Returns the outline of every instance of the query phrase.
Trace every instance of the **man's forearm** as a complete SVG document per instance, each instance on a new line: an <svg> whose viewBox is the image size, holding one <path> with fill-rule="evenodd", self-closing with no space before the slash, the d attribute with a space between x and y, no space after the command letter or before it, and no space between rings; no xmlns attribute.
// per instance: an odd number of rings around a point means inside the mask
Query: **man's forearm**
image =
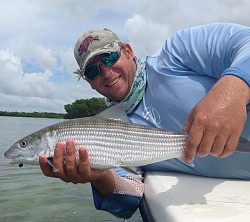
<svg viewBox="0 0 250 222"><path fill-rule="evenodd" d="M113 170L109 169L107 170L105 170L104 175L102 178L94 181L92 181L93 186L94 186L100 195L104 198L106 197L113 192L116 188L117 181L116 180L115 172Z"/></svg>

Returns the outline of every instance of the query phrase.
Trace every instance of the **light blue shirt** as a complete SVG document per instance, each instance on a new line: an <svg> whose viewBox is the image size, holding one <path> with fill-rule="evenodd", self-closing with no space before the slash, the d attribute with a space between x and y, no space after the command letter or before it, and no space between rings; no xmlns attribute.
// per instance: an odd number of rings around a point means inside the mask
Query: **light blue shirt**
<svg viewBox="0 0 250 222"><path fill-rule="evenodd" d="M222 23L218 23L181 30L166 40L164 46L155 54L146 58L147 87L142 100L136 108L129 116L132 122L181 132L190 112L200 99L203 98L210 89L218 80L221 76L230 74L237 76L243 80L250 86L250 28L234 24ZM151 170L174 171L212 177L235 178L250 179L250 154L236 152L224 159L209 156L202 158L196 157L194 161L193 167L178 159L167 160L162 162L142 167L142 170ZM111 194L107 199L100 198L95 190L93 190L95 203L97 209L107 210L117 216L130 216L137 208L140 198L133 197L125 195L115 195ZM250 140L250 114L242 136ZM125 204L115 204L117 202Z"/></svg>

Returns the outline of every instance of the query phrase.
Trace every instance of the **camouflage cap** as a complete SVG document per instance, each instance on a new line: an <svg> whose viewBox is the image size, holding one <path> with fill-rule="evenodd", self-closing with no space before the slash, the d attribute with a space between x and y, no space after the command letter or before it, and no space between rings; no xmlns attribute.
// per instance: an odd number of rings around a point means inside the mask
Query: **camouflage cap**
<svg viewBox="0 0 250 222"><path fill-rule="evenodd" d="M79 66L79 71L78 69L75 73L79 75L79 77L84 77L85 68L89 61L89 60L95 56L100 54L114 52L119 50L121 41L120 40L116 34L108 29L104 28L100 29L90 30L81 35L77 41L74 50L74 55L77 62Z"/></svg>

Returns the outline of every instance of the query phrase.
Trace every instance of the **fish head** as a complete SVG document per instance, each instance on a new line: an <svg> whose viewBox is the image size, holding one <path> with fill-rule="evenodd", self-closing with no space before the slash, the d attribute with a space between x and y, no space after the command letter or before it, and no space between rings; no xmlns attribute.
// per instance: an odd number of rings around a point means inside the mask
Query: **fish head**
<svg viewBox="0 0 250 222"><path fill-rule="evenodd" d="M48 137L48 132L40 131L38 131L34 133L23 138L19 140L10 147L4 154L5 157L10 160L10 163L17 163L24 164L22 163L36 164L38 163L39 155L42 154L48 154L50 148L48 142L47 135Z"/></svg>

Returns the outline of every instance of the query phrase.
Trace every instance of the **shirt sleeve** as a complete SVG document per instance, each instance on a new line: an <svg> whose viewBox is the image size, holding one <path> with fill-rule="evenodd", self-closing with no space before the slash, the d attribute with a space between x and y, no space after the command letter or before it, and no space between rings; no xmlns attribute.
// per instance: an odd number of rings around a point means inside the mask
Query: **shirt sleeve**
<svg viewBox="0 0 250 222"><path fill-rule="evenodd" d="M250 28L236 24L226 23L214 23L216 24L205 25L182 30L173 35L172 39L167 39L165 45L160 53L161 55L163 66L173 67L173 69L180 67L180 69L193 72L189 72L190 74L205 75L210 76L215 78L219 78L223 75L228 75L228 74L237 76L245 81L250 87ZM175 69L172 73L176 75Z"/></svg>
<svg viewBox="0 0 250 222"><path fill-rule="evenodd" d="M112 214L117 217L124 218L126 219L131 217L137 209L140 201L143 195L144 189L144 185L142 181L142 176L139 174L131 173L127 171L120 168L116 168L114 172L117 178L117 186L113 193L105 198L101 197L98 192L92 184L94 204L97 210L101 210L106 211Z"/></svg>

